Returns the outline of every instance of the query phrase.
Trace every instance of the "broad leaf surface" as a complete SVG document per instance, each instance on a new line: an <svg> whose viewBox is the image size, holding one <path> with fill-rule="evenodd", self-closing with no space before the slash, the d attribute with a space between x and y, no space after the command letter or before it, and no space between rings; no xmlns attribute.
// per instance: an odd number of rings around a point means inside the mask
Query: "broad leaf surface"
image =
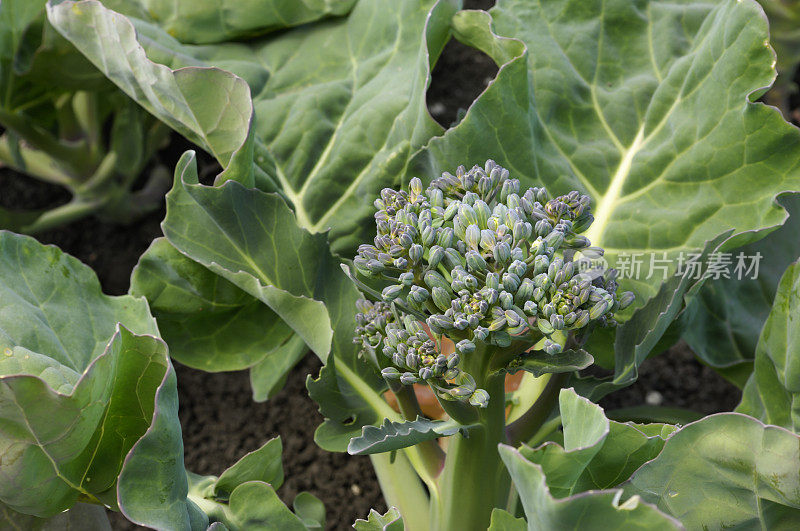
<svg viewBox="0 0 800 531"><path fill-rule="evenodd" d="M105 0L104 4L119 12L153 22L170 34L184 42L203 43L213 43L256 35L279 29L302 25L328 16L345 15L352 7L356 0L136 0Z"/></svg>
<svg viewBox="0 0 800 531"><path fill-rule="evenodd" d="M570 389L563 389L559 395L560 413L563 420L564 446L550 442L534 449L526 447L520 449L521 454L530 461L541 466L551 493L556 499L590 490L600 490L614 487L627 480L634 471L645 462L657 456L661 450L667 437L676 428L663 424L652 424L642 425L609 421L599 406L580 396Z"/></svg>
<svg viewBox="0 0 800 531"><path fill-rule="evenodd" d="M312 234L297 226L294 215L279 196L247 188L232 180L216 188L198 184L195 163L191 155L185 155L178 164L174 188L168 195L168 214L162 226L169 242L180 251L261 301L275 311L316 354L327 363L323 371L326 376L309 386L313 397L321 404L323 414L332 420L322 430L333 429L328 446L343 451L351 437L360 432L361 426L379 421L376 410L392 412L380 396L386 384L368 364L357 358L352 339L355 327L355 302L360 296L328 249L326 235ZM338 357L334 364L330 351Z"/></svg>
<svg viewBox="0 0 800 531"><path fill-rule="evenodd" d="M742 403L737 407L737 411L758 418L766 423L781 426L798 433L800 429L800 263L795 262L786 271L780 282L773 306L762 332L756 351L754 370L744 389Z"/></svg>
<svg viewBox="0 0 800 531"><path fill-rule="evenodd" d="M249 368L262 362L267 355L291 339L293 332L269 307L223 278L177 251L165 238L159 238L154 241L140 259L132 275L130 294L146 297L157 320L163 337L169 343L171 356L186 365L207 371L228 371Z"/></svg>
<svg viewBox="0 0 800 531"><path fill-rule="evenodd" d="M517 518L502 509L495 508L492 512L489 531L525 531L527 528L525 520L522 518Z"/></svg>
<svg viewBox="0 0 800 531"><path fill-rule="evenodd" d="M317 233L332 227L331 238L334 251L351 251L365 238L365 220L372 214L372 198L385 186L396 183L413 152L441 130L426 111L425 97L431 66L449 36L449 21L456 8L450 1L420 0L361 0L348 16L299 28L244 45L227 43L209 46L186 46L153 25L136 23L141 40L137 40L132 23L93 1L66 2L48 7L50 22L126 93L180 133L209 150L228 170L221 179L233 178L250 185L253 174L259 187L268 191L278 190L290 203L301 226ZM257 117L252 133L255 146L246 141L253 108ZM228 167L231 152L240 151L235 171ZM209 64L227 69L241 78L216 69L198 68Z"/></svg>
<svg viewBox="0 0 800 531"><path fill-rule="evenodd" d="M369 514L367 520L358 519L352 527L357 531L403 531L404 527L402 519L398 510L394 507L390 507L383 515L372 509Z"/></svg>
<svg viewBox="0 0 800 531"><path fill-rule="evenodd" d="M584 369L593 363L593 358L590 354L581 349L571 349L554 355L550 355L543 351L535 351L531 354L520 358L508 371L513 374L519 370L522 370L530 373L537 377L546 374L571 372Z"/></svg>
<svg viewBox="0 0 800 531"><path fill-rule="evenodd" d="M44 519L16 512L0 504L0 528L11 530L38 531L111 531L111 526L106 511L106 507L82 503L78 503L70 509L51 518Z"/></svg>
<svg viewBox="0 0 800 531"><path fill-rule="evenodd" d="M640 468L625 486L626 495L635 494L677 518L689 529L793 529L800 520L800 437L782 428L765 425L751 417L735 413L723 413L710 416L681 428L668 439L660 455Z"/></svg>
<svg viewBox="0 0 800 531"><path fill-rule="evenodd" d="M744 255L746 267L752 262L748 257L761 256L758 265L757 278L751 278L755 273L738 275L731 271L731 278L721 278L707 281L699 295L689 308L690 323L683 336L697 355L706 363L714 367L725 368L737 364L752 363L756 353L756 346L763 327L772 306L778 284L787 267L800 256L800 240L796 237L800 229L800 195L794 194L780 200L790 214L786 224L762 240L735 250L732 254L733 263L737 264L739 252Z"/></svg>
<svg viewBox="0 0 800 531"><path fill-rule="evenodd" d="M731 246L749 243L785 221L785 211L773 202L777 193L800 189L800 131L784 122L775 109L753 102L774 79L773 53L765 44L769 36L766 21L754 0L699 3L687 0L666 3L648 0L500 0L488 15L478 12L461 12L453 19L457 38L482 49L502 64L496 79L473 104L460 124L430 143L416 161L413 174L427 176L493 158L526 185L546 185L555 195L577 189L592 196L595 221L587 234L592 243L606 249L608 262L621 268L623 253L639 253L643 262L639 279L623 278L622 287L636 292L638 307L657 292L666 275L656 267L651 268L650 257L668 259L667 274L674 272L681 252L701 250L705 241L733 228Z"/></svg>
<svg viewBox="0 0 800 531"><path fill-rule="evenodd" d="M381 426L364 426L361 435L350 440L347 450L352 455L365 455L392 451L419 444L423 442L452 435L462 430L468 430L470 426L464 426L454 421L431 420L420 417L413 421L396 422L386 418Z"/></svg>
<svg viewBox="0 0 800 531"><path fill-rule="evenodd" d="M540 466L529 461L520 453L512 447L500 444L499 449L500 455L509 471L524 508L529 530L572 529L577 530L591 528L602 522L602 527L609 529L630 529L671 530L680 529L678 522L661 512L657 508L634 497L624 503L621 502L622 489L594 491L560 499L553 498L545 482L545 476Z"/></svg>
<svg viewBox="0 0 800 531"><path fill-rule="evenodd" d="M155 393L161 388L169 368L165 343L156 337L157 329L144 301L129 296L109 297L102 294L96 277L90 269L54 247L42 245L30 238L2 232L0 238L0 347L4 353L0 361L0 419L3 429L0 500L14 510L42 517L52 516L70 507L82 495L116 506L115 485L126 454L152 423Z"/></svg>

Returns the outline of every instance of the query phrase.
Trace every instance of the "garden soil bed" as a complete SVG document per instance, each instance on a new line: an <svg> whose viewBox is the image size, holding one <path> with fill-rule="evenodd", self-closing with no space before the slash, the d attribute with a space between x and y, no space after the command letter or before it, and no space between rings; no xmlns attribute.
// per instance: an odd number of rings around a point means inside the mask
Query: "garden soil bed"
<svg viewBox="0 0 800 531"><path fill-rule="evenodd" d="M347 529L356 518L365 518L370 508L386 509L369 458L327 453L313 444L313 432L323 419L305 391L305 380L308 374L316 375L321 363L310 355L290 373L286 387L268 403L256 403L251 400L248 374L244 372L208 374L181 366L177 367L181 421L183 428L187 469L202 474L218 474L241 457L275 436L282 436L286 479L278 493L289 505L298 491L309 491L323 500L327 509L328 529ZM688 348L680 345L643 363L637 383L602 402L602 406L611 408L644 404L648 398L665 406L687 407L706 413L729 410L738 403L740 392L708 368L696 362ZM126 293L131 270L152 239L161 235L159 224L164 214L164 208L130 226L121 226L88 219L37 236L42 242L55 244L94 268L107 294ZM449 126L457 117L459 108L466 108L494 77L497 69L488 57L456 42L450 42L436 68L428 99L432 114L443 126ZM0 205L16 208L41 208L69 200L63 192L3 169L0 173ZM177 138L159 157L172 168L181 152L189 146ZM112 521L115 529L135 528L118 515L113 515ZM469 8L487 8L492 1L466 1ZM206 175L215 174L212 161L204 156Z"/></svg>

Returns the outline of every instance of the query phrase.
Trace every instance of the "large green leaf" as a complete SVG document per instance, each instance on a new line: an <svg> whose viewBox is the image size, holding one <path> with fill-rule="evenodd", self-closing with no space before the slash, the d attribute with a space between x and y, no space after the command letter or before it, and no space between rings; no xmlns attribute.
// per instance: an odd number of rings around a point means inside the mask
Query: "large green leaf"
<svg viewBox="0 0 800 531"><path fill-rule="evenodd" d="M180 251L267 305L290 326L320 358L328 361L323 373L330 376L310 385L313 397L321 404L325 416L332 419L325 429L336 426L335 431L349 424L341 433L337 432L329 446L343 451L351 437L361 430L361 426L379 421L376 410L392 412L380 396L386 385L374 369L357 358L352 338L355 327L355 302L360 296L328 249L326 235L312 234L297 226L294 215L279 196L247 188L232 180L216 188L197 184L196 166L192 155L185 155L178 164L174 188L168 195L168 211L163 227L167 240ZM329 355L331 351L338 356L335 364Z"/></svg>
<svg viewBox="0 0 800 531"><path fill-rule="evenodd" d="M157 24L170 34L184 42L211 43L241 38L308 23L327 16L346 14L352 7L356 0L141 0L104 0L104 4L119 12L147 20Z"/></svg>
<svg viewBox="0 0 800 531"><path fill-rule="evenodd" d="M800 323L797 318L800 313L800 262L795 262L786 271L780 282L773 306L762 332L756 351L754 370L744 389L742 403L737 407L737 411L756 417L767 423L784 427L800 433Z"/></svg>
<svg viewBox="0 0 800 531"><path fill-rule="evenodd" d="M397 182L413 152L441 130L426 111L425 94L432 64L449 36L449 20L457 8L455 0L361 0L347 17L314 24L245 44L226 43L210 46L185 46L153 25L138 23L139 41L131 22L93 1L66 2L48 7L50 22L126 93L180 133L210 150L226 168L232 152L240 149L242 166L222 176L249 184L254 159L257 185L269 192L277 188L293 207L300 225L314 233L330 228L334 251L351 251L362 241L367 229L364 220L372 214L372 198L385 186ZM257 119L253 128L255 160L246 141L252 108ZM241 78L219 70L197 67L215 65L237 73ZM248 80L252 102L242 78Z"/></svg>
<svg viewBox="0 0 800 531"><path fill-rule="evenodd" d="M676 428L665 424L652 424L642 425L609 421L599 406L578 395L571 389L563 389L559 397L560 409L563 425L564 447L550 441L535 449L524 447L520 449L521 454L530 461L541 466L551 493L556 499L590 490L607 489L618 485L629 478L632 472L647 461L654 458L661 450L667 437Z"/></svg>
<svg viewBox="0 0 800 531"><path fill-rule="evenodd" d="M155 392L163 385L169 366L165 344L156 337L157 330L144 300L127 296L110 298L102 294L96 277L90 269L54 247L44 246L32 239L0 231L0 347L5 352L0 360L0 421L2 425L0 477L0 500L14 510L42 517L52 516L70 507L79 499L98 499L114 507L116 503L115 487L124 456L151 425Z"/></svg>
<svg viewBox="0 0 800 531"><path fill-rule="evenodd" d="M124 92L156 117L194 142L204 147L226 167L230 165L239 170L238 177L246 181L252 177L252 145L247 141L252 115L252 103L249 97L249 88L243 80L228 72L213 68L187 68L174 71L165 66L151 62L137 42L134 27L128 20L109 10L96 1L73 2L67 1L57 5L47 4L48 20L83 54ZM232 158L239 151L240 158ZM88 26L96 31L85 31Z"/></svg>
<svg viewBox="0 0 800 531"><path fill-rule="evenodd" d="M111 531L111 528L105 506L78 503L70 509L51 518L44 519L33 516L15 512L0 503L0 528L6 530L43 531Z"/></svg>
<svg viewBox="0 0 800 531"><path fill-rule="evenodd" d="M269 531L276 529L299 530L320 529L319 522L324 520L324 507L319 500L307 493L303 493L300 505L314 505L315 518L302 519L290 511L277 496L275 491L283 481L283 473L281 461L281 443L279 437L269 441L259 449L246 455L218 477L189 474L189 499L207 515L210 521L223 524L227 529L234 531L255 529ZM162 524L156 528L172 528ZM322 514L318 514L321 508Z"/></svg>
<svg viewBox="0 0 800 531"><path fill-rule="evenodd" d="M779 282L787 267L800 256L800 240L796 237L800 229L800 195L794 194L780 199L790 215L786 224L762 240L735 250L732 254L733 265L738 263L739 252L743 257L745 266L749 266L755 257L759 256L757 276L731 273L731 278L722 278L708 281L688 310L690 325L686 329L683 336L697 355L706 363L714 367L725 368L738 364L751 363L755 356L758 339L771 308Z"/></svg>
<svg viewBox="0 0 800 531"><path fill-rule="evenodd" d="M572 529L586 529L601 525L605 529L626 529L671 530L680 529L678 522L661 512L653 506L634 497L621 504L622 489L595 491L560 499L553 498L545 482L545 476L540 466L529 461L520 453L510 446L500 445L499 449L502 459L509 471L524 508L529 530Z"/></svg>
<svg viewBox="0 0 800 531"><path fill-rule="evenodd" d="M239 370L252 367L291 339L293 332L270 308L223 278L177 251L165 238L155 240L142 256L132 275L130 293L135 296L145 296L149 302L163 336L170 346L170 353L173 358L189 366L208 371L220 371Z"/></svg>
<svg viewBox="0 0 800 531"><path fill-rule="evenodd" d="M679 255L703 248L705 242L733 228L728 247L748 243L784 222L786 212L773 201L778 192L800 189L800 131L784 122L775 109L753 102L774 79L773 53L765 44L769 30L758 5L752 0L699 3L688 0L665 2L646 0L499 0L490 15L470 11L458 13L453 22L457 38L484 50L502 64L496 79L469 109L464 119L442 137L433 139L416 160L413 174L431 176L460 164L472 165L493 157L526 185L545 185L555 194L577 189L592 196L595 222L586 234L593 244L604 247L610 264L621 268L626 253L643 253L639 279L622 278L622 287L636 292L638 307L657 291L666 274L650 264L650 257L668 259L666 275L674 273ZM499 38L491 32L523 42Z"/></svg>
<svg viewBox="0 0 800 531"><path fill-rule="evenodd" d="M640 468L625 486L625 493L637 495L677 518L689 529L794 529L800 521L800 437L782 428L765 425L753 418L736 413L724 413L710 416L682 428L668 439L660 455Z"/></svg>

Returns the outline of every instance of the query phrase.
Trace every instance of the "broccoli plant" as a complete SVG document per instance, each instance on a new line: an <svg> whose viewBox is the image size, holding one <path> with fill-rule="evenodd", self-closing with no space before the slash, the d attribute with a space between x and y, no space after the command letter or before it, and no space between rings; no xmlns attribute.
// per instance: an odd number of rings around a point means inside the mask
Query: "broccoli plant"
<svg viewBox="0 0 800 531"><path fill-rule="evenodd" d="M0 230L0 452L0 529L109 529L106 508L121 512L132 522L158 529L277 529L323 529L325 507L307 492L297 496L292 513L274 493L283 481L280 439L272 439L216 477L192 475L184 469L175 372L145 299L130 296L112 297L101 294L99 283L91 269L52 246L43 246L31 238Z"/></svg>
<svg viewBox="0 0 800 531"><path fill-rule="evenodd" d="M119 91L46 21L43 0L8 0L0 6L0 121L4 131L0 137L0 164L37 179L65 188L72 197L66 204L39 211L0 210L0 224L3 228L33 233L66 223L91 214L119 222L129 222L159 207L169 181L166 166L154 164L146 181L140 189L134 190L134 184L167 139L168 128Z"/></svg>

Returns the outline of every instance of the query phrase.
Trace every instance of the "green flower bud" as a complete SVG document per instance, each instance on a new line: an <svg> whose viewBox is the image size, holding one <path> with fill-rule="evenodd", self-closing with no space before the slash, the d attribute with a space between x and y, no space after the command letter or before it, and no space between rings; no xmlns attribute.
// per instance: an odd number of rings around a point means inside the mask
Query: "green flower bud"
<svg viewBox="0 0 800 531"><path fill-rule="evenodd" d="M446 249L452 247L455 237L454 230L449 227L444 227L438 232L437 239L437 244L442 247Z"/></svg>
<svg viewBox="0 0 800 531"><path fill-rule="evenodd" d="M442 261L444 257L445 253L444 249L441 246L435 245L430 248L428 259L428 263L430 268L436 268Z"/></svg>
<svg viewBox="0 0 800 531"><path fill-rule="evenodd" d="M402 384L407 385L412 385L421 381L410 372L405 372L400 376L400 380Z"/></svg>
<svg viewBox="0 0 800 531"><path fill-rule="evenodd" d="M430 226L423 228L420 237L423 247L429 247L433 242L436 237L436 232L434 228Z"/></svg>
<svg viewBox="0 0 800 531"><path fill-rule="evenodd" d="M413 244L409 249L408 254L409 258L413 264L417 264L423 255L423 249L421 245L417 244Z"/></svg>
<svg viewBox="0 0 800 531"><path fill-rule="evenodd" d="M466 355L472 354L476 350L476 345L472 341L465 339L466 340L459 341L456 345L456 350L460 353Z"/></svg>
<svg viewBox="0 0 800 531"><path fill-rule="evenodd" d="M414 282L414 274L411 272L405 272L401 274L400 274L398 278L399 281L405 286L411 286Z"/></svg>
<svg viewBox="0 0 800 531"><path fill-rule="evenodd" d="M557 314L557 313L550 316L549 319L550 323L555 330L559 330L564 329L565 323L563 315Z"/></svg>
<svg viewBox="0 0 800 531"><path fill-rule="evenodd" d="M402 285L390 285L382 290L382 296L384 300L391 301L397 298L401 294L403 287Z"/></svg>
<svg viewBox="0 0 800 531"><path fill-rule="evenodd" d="M515 297L515 301L519 303L523 303L530 300L532 298L535 287L533 282L530 278L526 278L522 280L522 281L517 290Z"/></svg>
<svg viewBox="0 0 800 531"><path fill-rule="evenodd" d="M387 367L383 369L382 368L381 373L382 377L387 380L396 380L402 377L399 372L395 367Z"/></svg>
<svg viewBox="0 0 800 531"><path fill-rule="evenodd" d="M538 256L546 254L548 249L547 245L541 237L538 237L530 246L529 252L533 256Z"/></svg>
<svg viewBox="0 0 800 531"><path fill-rule="evenodd" d="M557 312L555 312L555 307L552 302L549 303L545 304L542 308L542 315L547 319L548 319Z"/></svg>
<svg viewBox="0 0 800 531"><path fill-rule="evenodd" d="M619 298L619 310L623 310L632 304L635 298L634 294L630 291L626 291L621 294Z"/></svg>
<svg viewBox="0 0 800 531"><path fill-rule="evenodd" d="M476 407L483 408L487 408L489 401L489 394L485 390L481 389L477 389L469 398L469 403Z"/></svg>
<svg viewBox="0 0 800 531"><path fill-rule="evenodd" d="M444 214L444 220L448 221L454 218L458 212L461 205L460 201L452 201L446 208Z"/></svg>
<svg viewBox="0 0 800 531"><path fill-rule="evenodd" d="M520 279L517 275L513 273L508 272L503 274L502 279L502 283L505 289L511 292L516 292L519 287L520 283Z"/></svg>
<svg viewBox="0 0 800 531"><path fill-rule="evenodd" d="M608 310L609 305L606 301L602 300L595 303L589 311L589 318L593 320L598 318L603 315Z"/></svg>
<svg viewBox="0 0 800 531"><path fill-rule="evenodd" d="M505 311L505 315L508 326L512 327L516 327L520 325L523 321L519 315L513 310L510 309Z"/></svg>
<svg viewBox="0 0 800 531"><path fill-rule="evenodd" d="M450 354L447 359L447 368L449 369L453 369L457 367L457 366L460 362L460 356L457 352L453 352L455 353ZM473 351L474 349L474 344L473 346Z"/></svg>
<svg viewBox="0 0 800 531"><path fill-rule="evenodd" d="M524 303L524 307L523 309L526 314L530 316L536 316L538 312L538 307L534 301L529 300Z"/></svg>
<svg viewBox="0 0 800 531"><path fill-rule="evenodd" d="M501 291L499 297L499 304L503 310L508 310L513 304L513 297L510 292L505 291Z"/></svg>
<svg viewBox="0 0 800 531"><path fill-rule="evenodd" d="M549 277L546 273L540 273L533 278L534 285L538 288L543 288L541 289L547 290L552 284Z"/></svg>
<svg viewBox="0 0 800 531"><path fill-rule="evenodd" d="M435 285L432 289L432 299L434 303L440 310L445 311L450 307L452 300L448 292L444 289Z"/></svg>
<svg viewBox="0 0 800 531"><path fill-rule="evenodd" d="M499 290L500 286L499 281L499 274L492 272L486 273L485 286L494 290Z"/></svg>
<svg viewBox="0 0 800 531"><path fill-rule="evenodd" d="M554 230L554 231L547 235L544 240L548 247L556 249L560 248L564 240L564 236L563 233Z"/></svg>
<svg viewBox="0 0 800 531"><path fill-rule="evenodd" d="M476 273L482 273L486 271L488 266L486 260L477 251L471 250L466 253L466 263L468 268Z"/></svg>
<svg viewBox="0 0 800 531"><path fill-rule="evenodd" d="M422 194L423 189L421 179L415 177L410 180L409 185L409 189L414 195L418 195Z"/></svg>
<svg viewBox="0 0 800 531"><path fill-rule="evenodd" d="M434 372L431 368L425 367L424 367L419 370L419 378L422 380L427 380L433 377L434 376Z"/></svg>
<svg viewBox="0 0 800 531"><path fill-rule="evenodd" d="M542 334L549 336L555 331L550 322L546 319L539 318L536 322L537 326Z"/></svg>
<svg viewBox="0 0 800 531"><path fill-rule="evenodd" d="M432 207L443 207L444 205L443 194L441 190L437 188L428 188L427 194L429 198L429 202Z"/></svg>
<svg viewBox="0 0 800 531"><path fill-rule="evenodd" d="M533 292L532 296L534 301L539 302L543 299L546 293L544 289L540 287L536 287Z"/></svg>
<svg viewBox="0 0 800 531"><path fill-rule="evenodd" d="M474 224L477 225L477 216L474 210L470 205L462 203L459 209L458 214L458 219L461 224L465 227L467 227Z"/></svg>
<svg viewBox="0 0 800 531"><path fill-rule="evenodd" d="M509 244L505 242L500 242L496 244L493 253L494 259L496 263L504 265L509 262L511 255L511 250Z"/></svg>
<svg viewBox="0 0 800 531"><path fill-rule="evenodd" d="M430 288L437 287L444 289L449 292L450 287L442 275L435 271L430 270L425 273L424 277L424 281L426 285Z"/></svg>
<svg viewBox="0 0 800 531"><path fill-rule="evenodd" d="M549 339L545 339L543 349L547 354L552 355L556 355L562 352L563 348L560 344Z"/></svg>
<svg viewBox="0 0 800 531"><path fill-rule="evenodd" d="M481 200L476 200L473 206L474 211L476 216L477 224L480 228L486 228L488 219L491 215L491 210L485 202Z"/></svg>
<svg viewBox="0 0 800 531"><path fill-rule="evenodd" d="M473 337L480 341L485 341L488 337L490 332L487 328L479 326L473 332Z"/></svg>
<svg viewBox="0 0 800 531"><path fill-rule="evenodd" d="M436 314L431 316L427 318L427 323L431 328L435 327L441 330L446 330L454 328L454 324L452 319L443 315Z"/></svg>
<svg viewBox="0 0 800 531"><path fill-rule="evenodd" d="M366 265L369 272L374 275L378 274L384 271L385 267L382 263L375 259L373 259L368 261Z"/></svg>
<svg viewBox="0 0 800 531"><path fill-rule="evenodd" d="M547 219L541 219L536 222L535 229L537 235L541 237L546 237L552 231L553 227Z"/></svg>
<svg viewBox="0 0 800 531"><path fill-rule="evenodd" d="M450 269L452 269L459 266L463 266L461 253L460 255L457 249L449 248L445 250L444 264Z"/></svg>
<svg viewBox="0 0 800 531"><path fill-rule="evenodd" d="M411 287L410 293L408 299L419 305L423 304L430 296L429 292L424 288L416 285Z"/></svg>
<svg viewBox="0 0 800 531"><path fill-rule="evenodd" d="M481 234L480 230L477 224L472 224L467 227L465 235L465 243L471 248L477 250L479 246L480 242Z"/></svg>

